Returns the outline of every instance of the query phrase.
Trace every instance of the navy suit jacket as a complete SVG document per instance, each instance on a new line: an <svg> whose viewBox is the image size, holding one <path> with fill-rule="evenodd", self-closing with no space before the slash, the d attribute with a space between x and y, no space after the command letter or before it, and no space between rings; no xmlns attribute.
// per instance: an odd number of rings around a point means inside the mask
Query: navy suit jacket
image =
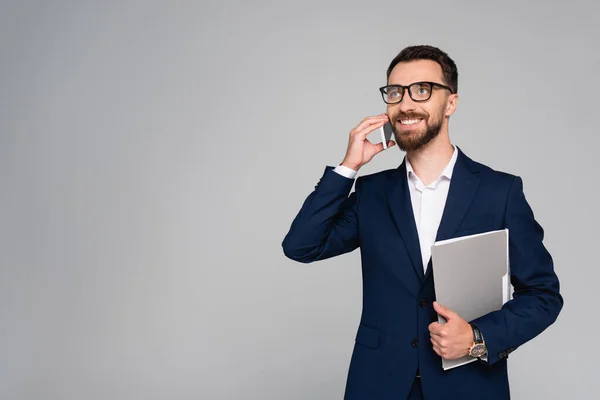
<svg viewBox="0 0 600 400"><path fill-rule="evenodd" d="M555 321L563 304L551 256L542 243L544 234L524 196L521 178L495 170L469 159L460 148L436 240L441 240L493 230L509 228L511 280L514 289L513 298L500 309L472 321L480 328L488 349L488 362L479 361L446 371L441 368L441 358L432 350L428 325L438 319L431 303L435 300L434 279L430 262L424 275L417 230L413 214L404 161L398 168L358 177L354 192L350 193L354 181L335 172L332 166L327 166L320 180L303 204L282 243L284 254L289 258L306 264L350 252L359 247L362 261L363 305L348 373L344 398L348 400L397 400L407 398L416 373L419 369L425 399L510 399L507 371L508 354L540 333Z"/></svg>

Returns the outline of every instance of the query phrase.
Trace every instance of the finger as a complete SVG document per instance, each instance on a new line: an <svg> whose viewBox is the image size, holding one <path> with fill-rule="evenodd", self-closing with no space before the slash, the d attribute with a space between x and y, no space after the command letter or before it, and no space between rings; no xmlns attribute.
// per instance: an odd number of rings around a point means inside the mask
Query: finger
<svg viewBox="0 0 600 400"><path fill-rule="evenodd" d="M389 117L384 113L385 114L380 114L376 116L367 117L362 120L357 126L353 128L351 132L356 132L361 131L370 126L374 124L380 123L382 121L389 121Z"/></svg>
<svg viewBox="0 0 600 400"><path fill-rule="evenodd" d="M386 120L379 120L359 130L356 130L350 134L353 135L364 140L368 134L372 132L376 129L382 127L388 121Z"/></svg>
<svg viewBox="0 0 600 400"><path fill-rule="evenodd" d="M395 145L396 143L394 141L390 140L387 143L387 148L389 148ZM377 145L379 150L380 151L386 150L385 149L383 145L383 142L382 142Z"/></svg>
<svg viewBox="0 0 600 400"><path fill-rule="evenodd" d="M433 341L432 339L433 349L436 353L437 354L440 356L441 356L441 350Z"/></svg>
<svg viewBox="0 0 600 400"><path fill-rule="evenodd" d="M442 338L438 336L431 336L430 340L441 350L448 348L449 344L447 339Z"/></svg>
<svg viewBox="0 0 600 400"><path fill-rule="evenodd" d="M379 143L374 145L375 153L373 154L376 154L380 152L385 150L385 148L383 146L383 142ZM395 143L395 142L390 140L387 143L388 148L392 147Z"/></svg>
<svg viewBox="0 0 600 400"><path fill-rule="evenodd" d="M433 338L435 338L438 342L443 339L444 336L440 333L434 332L430 332L430 336Z"/></svg>
<svg viewBox="0 0 600 400"><path fill-rule="evenodd" d="M434 322L429 325L429 329L430 333L433 333L440 334L442 329L443 329L443 325L438 323L439 322Z"/></svg>
<svg viewBox="0 0 600 400"><path fill-rule="evenodd" d="M443 306L436 301L433 303L435 311L443 317L448 321L457 315L451 310Z"/></svg>
<svg viewBox="0 0 600 400"><path fill-rule="evenodd" d="M374 123L376 123L382 120L388 121L389 117L384 113L378 115L374 116L365 117L353 130L353 131L357 131L362 130L368 126Z"/></svg>

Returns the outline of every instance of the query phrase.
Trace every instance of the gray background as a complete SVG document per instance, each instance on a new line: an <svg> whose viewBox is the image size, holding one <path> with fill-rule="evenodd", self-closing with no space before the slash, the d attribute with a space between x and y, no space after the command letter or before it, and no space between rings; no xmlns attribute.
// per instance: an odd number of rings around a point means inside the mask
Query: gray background
<svg viewBox="0 0 600 400"><path fill-rule="evenodd" d="M591 2L570 1L550 6L543 2L401 2L397 1L313 2L94 2L57 0L44 2L3 1L0 10L0 329L0 399L340 399L362 305L359 251L306 266L284 258L280 244L292 220L327 165L336 165L344 157L349 131L364 117L386 110L377 90L385 81L385 68L405 45L433 44L448 52L458 64L460 101L450 124L451 137L469 156L494 168L523 176L527 197L546 233L545 243L554 257L566 304L556 324L511 355L509 366L514 399L590 399L598 391L597 302L598 261L593 227L598 226L597 130L600 71L598 10ZM365 174L398 166L404 154L396 147L381 154L359 172Z"/></svg>

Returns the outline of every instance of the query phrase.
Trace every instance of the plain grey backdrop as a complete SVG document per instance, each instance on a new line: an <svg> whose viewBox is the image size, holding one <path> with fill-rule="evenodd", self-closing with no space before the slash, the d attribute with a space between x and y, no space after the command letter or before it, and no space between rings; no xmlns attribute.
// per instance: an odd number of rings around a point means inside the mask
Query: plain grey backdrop
<svg viewBox="0 0 600 400"><path fill-rule="evenodd" d="M58 1L1 1L0 12L0 399L341 399L361 309L360 251L304 266L284 257L280 245L295 215L327 165L337 165L345 154L349 131L366 116L386 111L379 94L389 62L405 45L432 44L448 52L458 65L460 100L450 123L450 138L475 160L522 177L526 196L546 233L545 243L553 256L566 305L556 324L509 356L511 390L515 399L591 399L599 393L598 368L598 186L599 7L592 1L545 2L387 1L294 2ZM398 167L404 154L395 147L378 155L360 174Z"/></svg>

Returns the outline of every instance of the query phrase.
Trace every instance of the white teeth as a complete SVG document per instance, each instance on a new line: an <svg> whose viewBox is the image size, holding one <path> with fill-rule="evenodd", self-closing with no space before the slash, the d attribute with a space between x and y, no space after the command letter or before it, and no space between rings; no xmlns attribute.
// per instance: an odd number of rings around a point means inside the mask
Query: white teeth
<svg viewBox="0 0 600 400"><path fill-rule="evenodd" d="M419 119L413 119L409 120L401 120L401 124L406 125L415 124L419 122L421 120Z"/></svg>

